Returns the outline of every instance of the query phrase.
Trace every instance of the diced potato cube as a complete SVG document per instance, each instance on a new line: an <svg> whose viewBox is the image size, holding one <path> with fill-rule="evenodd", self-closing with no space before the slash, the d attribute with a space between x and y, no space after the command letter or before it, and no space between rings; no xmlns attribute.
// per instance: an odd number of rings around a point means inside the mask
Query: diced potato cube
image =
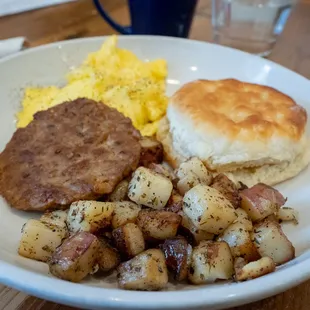
<svg viewBox="0 0 310 310"><path fill-rule="evenodd" d="M145 210L140 210L137 220L137 224L141 229L146 239L155 239L164 240L170 238L172 238L176 236L179 225L182 219L181 216L175 213L167 211Z"/></svg>
<svg viewBox="0 0 310 310"><path fill-rule="evenodd" d="M240 192L241 200L241 206L248 214L253 221L258 221L263 219L270 215L271 215L277 212L280 206L282 206L285 202L284 197L275 189L271 187L261 183L259 183L250 188L244 190Z"/></svg>
<svg viewBox="0 0 310 310"><path fill-rule="evenodd" d="M228 245L226 242L222 242L202 241L198 246L193 249L192 259L189 274L189 281L194 284L202 284L209 283L213 282L218 279L231 279L233 274L233 258Z"/></svg>
<svg viewBox="0 0 310 310"><path fill-rule="evenodd" d="M277 266L285 263L291 260L295 257L295 248L283 232L280 225L276 222L267 219L263 221L255 224L254 227L253 237L255 246L262 257L267 256L273 259Z"/></svg>
<svg viewBox="0 0 310 310"><path fill-rule="evenodd" d="M111 247L107 242L102 239L99 239L100 243L100 246L98 256L98 262L100 270L104 272L108 272L116 268L120 263L120 256L117 250Z"/></svg>
<svg viewBox="0 0 310 310"><path fill-rule="evenodd" d="M183 207L183 197L174 190L173 191L171 195L165 208L166 211L170 211L176 213L182 211Z"/></svg>
<svg viewBox="0 0 310 310"><path fill-rule="evenodd" d="M100 229L110 225L114 208L114 203L109 202L89 201L78 201L71 204L68 215L67 220L67 224L70 232L87 231L93 233L97 232Z"/></svg>
<svg viewBox="0 0 310 310"><path fill-rule="evenodd" d="M113 229L117 228L124 225L128 223L135 223L139 212L142 208L136 204L132 202L126 201L123 202L115 202L114 211L111 224Z"/></svg>
<svg viewBox="0 0 310 310"><path fill-rule="evenodd" d="M130 199L138 204L144 205L154 209L162 209L167 203L169 199L172 192L173 186L171 181L167 178L161 175L156 173L151 170L144 167L139 167L134 173L132 179L129 184L129 190L128 195Z"/></svg>
<svg viewBox="0 0 310 310"><path fill-rule="evenodd" d="M62 210L55 210L57 211L47 212L45 213L41 216L40 221L49 225L56 226L60 227L66 230L67 230L67 226L66 222L68 211Z"/></svg>
<svg viewBox="0 0 310 310"><path fill-rule="evenodd" d="M236 257L240 257L240 256L244 258L248 261L254 261L260 258L260 256L256 248L251 239L250 232L246 228L246 226L241 223L237 223L230 224L226 229L218 238L219 241L225 241L230 247L233 256Z"/></svg>
<svg viewBox="0 0 310 310"><path fill-rule="evenodd" d="M298 212L292 208L287 207L283 207L279 209L276 215L277 219L281 221L291 221L295 224L297 225L298 223Z"/></svg>
<svg viewBox="0 0 310 310"><path fill-rule="evenodd" d="M237 215L237 219L234 221L242 224L243 224L248 231L252 231L253 229L253 224L246 211L241 208L237 208L235 211Z"/></svg>
<svg viewBox="0 0 310 310"><path fill-rule="evenodd" d="M121 255L125 260L131 258L144 251L145 245L144 238L142 232L138 226L132 223L127 223L127 224L112 231L112 233L115 244Z"/></svg>
<svg viewBox="0 0 310 310"><path fill-rule="evenodd" d="M179 167L176 172L177 177L181 180L189 174L193 174L196 176L200 183L207 185L210 185L212 181L213 177L211 172L209 172L202 162L201 160L196 157L193 157L187 161L182 163Z"/></svg>
<svg viewBox="0 0 310 310"><path fill-rule="evenodd" d="M201 241L206 240L213 240L214 238L214 234L208 232L200 229L197 229L195 225L193 223L188 217L186 214L182 215L182 221L180 229L180 233L186 237L190 242L196 245L198 245Z"/></svg>
<svg viewBox="0 0 310 310"><path fill-rule="evenodd" d="M79 282L89 274L93 272L95 265L97 264L100 245L99 241L97 237L88 232L81 231L73 235L64 241L61 246L59 246L53 254L51 258L48 262L50 272L55 276L62 279L74 282Z"/></svg>
<svg viewBox="0 0 310 310"><path fill-rule="evenodd" d="M186 193L183 200L183 211L191 220L198 229L201 229L211 233L218 234L224 231L237 217L234 207L231 204L219 191L211 187L204 185L199 184Z"/></svg>
<svg viewBox="0 0 310 310"><path fill-rule="evenodd" d="M189 191L192 188L201 183L199 177L198 179L197 175L192 172L189 172L187 175L180 179L179 180L177 183L177 189L181 195L185 195L185 193Z"/></svg>
<svg viewBox="0 0 310 310"><path fill-rule="evenodd" d="M181 237L177 237L172 239L166 239L164 243L160 247L164 253L166 260L166 264L168 268L174 275L174 279L177 281L182 281L187 279L189 268L191 261L192 252L192 248L185 238Z"/></svg>
<svg viewBox="0 0 310 310"><path fill-rule="evenodd" d="M20 242L18 251L19 255L29 258L45 262L49 259L56 248L60 245L67 234L67 230L57 226L48 225L39 221L34 219L30 219L23 227L22 232L22 236Z"/></svg>
<svg viewBox="0 0 310 310"><path fill-rule="evenodd" d="M107 201L113 202L117 202L121 201L128 200L127 195L128 190L129 182L128 180L122 180L116 187L112 193L108 195Z"/></svg>
<svg viewBox="0 0 310 310"><path fill-rule="evenodd" d="M275 270L275 264L273 260L269 257L262 257L262 258L258 260L253 262L247 263L246 262L243 258L240 257L235 260L234 266L235 272L235 277L237 281L243 281L252 279L257 278L272 272Z"/></svg>
<svg viewBox="0 0 310 310"><path fill-rule="evenodd" d="M241 197L240 197L238 189L234 182L230 180L227 176L221 173L220 172L213 180L211 187L212 187L218 190L224 197L228 199L235 208L238 208L240 205Z"/></svg>
<svg viewBox="0 0 310 310"><path fill-rule="evenodd" d="M146 290L150 291L163 289L167 285L168 281L168 273L167 268L165 263L165 259L164 255L161 250L157 249L150 249L121 264L118 268L118 281L120 288L131 290Z"/></svg>
<svg viewBox="0 0 310 310"><path fill-rule="evenodd" d="M142 166L148 167L150 164L155 163L161 163L163 160L163 146L160 142L153 138L144 136L140 139L141 149L141 153L139 165Z"/></svg>

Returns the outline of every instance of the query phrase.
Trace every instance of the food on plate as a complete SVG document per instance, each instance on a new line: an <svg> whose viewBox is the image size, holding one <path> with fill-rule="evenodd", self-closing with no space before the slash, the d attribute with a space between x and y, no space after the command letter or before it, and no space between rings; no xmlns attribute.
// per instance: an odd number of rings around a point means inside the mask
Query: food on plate
<svg viewBox="0 0 310 310"><path fill-rule="evenodd" d="M241 208L245 210L253 221L261 220L265 218L278 212L279 208L284 205L286 200L279 191L265 184L259 183L250 188L240 191L241 201Z"/></svg>
<svg viewBox="0 0 310 310"><path fill-rule="evenodd" d="M245 259L241 257L239 257L235 260L234 265L235 273L235 277L237 281L243 281L253 279L264 275L270 273L274 271L276 266L275 265L274 261L269 257L263 257L260 259L254 262L247 263Z"/></svg>
<svg viewBox="0 0 310 310"><path fill-rule="evenodd" d="M70 232L73 233L81 231L86 231L92 233L98 232L101 229L107 226L110 226L114 209L114 204L110 202L90 201L78 201L72 203L69 210L67 218L67 225Z"/></svg>
<svg viewBox="0 0 310 310"><path fill-rule="evenodd" d="M113 229L117 228L124 225L128 223L135 223L137 219L139 213L141 209L141 206L129 201L125 201L121 202L115 202L114 204L114 208L112 220L111 224Z"/></svg>
<svg viewBox="0 0 310 310"><path fill-rule="evenodd" d="M145 250L145 242L142 231L140 229L136 224L132 223L128 223L114 230L113 229L112 234L116 247L119 251L122 257L126 260L132 258Z"/></svg>
<svg viewBox="0 0 310 310"><path fill-rule="evenodd" d="M166 211L160 210L148 210L144 209L139 212L137 220L137 224L141 229L144 235L147 240L154 240L152 239L163 240L175 237L177 233L179 225L180 225L182 218L181 216L173 212Z"/></svg>
<svg viewBox="0 0 310 310"><path fill-rule="evenodd" d="M202 241L198 246L194 248L192 254L190 267L189 272L189 281L194 284L200 284L211 283L218 279L226 280L231 279L234 273L233 266L233 258L229 247L227 243L222 241L215 242L211 241Z"/></svg>
<svg viewBox="0 0 310 310"><path fill-rule="evenodd" d="M296 224L298 224L298 212L292 208L288 207L282 207L277 211L276 216L279 221L291 221L295 223Z"/></svg>
<svg viewBox="0 0 310 310"><path fill-rule="evenodd" d="M213 240L215 236L214 234L204 230L200 229L197 228L197 227L187 215L182 212L182 221L179 227L179 231L181 235L185 236L185 237L190 243L194 245L198 245L201 241L208 240Z"/></svg>
<svg viewBox="0 0 310 310"><path fill-rule="evenodd" d="M168 201L172 191L173 186L170 180L164 177L164 176L144 167L139 167L134 173L129 185L128 197L133 201L140 204L150 207L154 209L163 209Z"/></svg>
<svg viewBox="0 0 310 310"><path fill-rule="evenodd" d="M246 225L242 223L236 222L227 227L223 233L216 239L219 241L225 241L229 246L231 250L233 257L242 257L249 262L259 260L260 256L252 240L251 235L249 230L248 232Z"/></svg>
<svg viewBox="0 0 310 310"><path fill-rule="evenodd" d="M129 182L127 179L124 179L116 186L112 193L108 195L107 200L112 202L115 201L120 202L118 201L123 201L128 200L127 194L128 190Z"/></svg>
<svg viewBox="0 0 310 310"><path fill-rule="evenodd" d="M183 208L183 196L180 194L175 190L173 190L169 199L165 207L165 210L168 211L176 213L179 213Z"/></svg>
<svg viewBox="0 0 310 310"><path fill-rule="evenodd" d="M18 251L19 255L29 258L45 262L49 259L56 249L61 244L63 240L67 235L67 229L54 225L50 225L34 219L29 219L22 229L22 236L20 242Z"/></svg>
<svg viewBox="0 0 310 310"><path fill-rule="evenodd" d="M252 231L253 229L253 224L247 212L241 208L237 208L235 211L237 215L237 218L234 223L239 223L243 225L244 225L245 229L249 231Z"/></svg>
<svg viewBox="0 0 310 310"><path fill-rule="evenodd" d="M162 210L148 210L144 209L139 212L137 220L137 224L141 229L143 233L146 240L163 240L175 237L182 219L181 216L173 212L166 211Z"/></svg>
<svg viewBox="0 0 310 310"><path fill-rule="evenodd" d="M168 273L164 255L162 251L158 249L150 249L145 251L128 261L121 264L117 269L118 273L118 282L120 287L125 289L132 290L158 290L162 289L167 285L168 281Z"/></svg>
<svg viewBox="0 0 310 310"><path fill-rule="evenodd" d="M220 172L213 180L211 186L212 187L218 190L224 197L230 201L233 206L237 209L240 205L241 198L239 192L239 191L235 183L230 180L227 176L221 173Z"/></svg>
<svg viewBox="0 0 310 310"><path fill-rule="evenodd" d="M103 239L104 238L99 238L100 245L98 253L98 265L99 269L103 272L109 272L113 270L119 265L121 261L119 252L116 249L109 245L110 244Z"/></svg>
<svg viewBox="0 0 310 310"><path fill-rule="evenodd" d="M66 280L74 282L78 282L85 278L89 274L91 273L98 260L98 256L100 244L98 238L90 233L82 231L75 234L71 236L62 243L56 250L53 254L51 258L48 262L50 272L57 277Z"/></svg>
<svg viewBox="0 0 310 310"><path fill-rule="evenodd" d="M271 187L261 183L249 188L242 186L237 189L226 176L220 174L214 175L196 158L192 158L174 171L170 171L164 164L152 163L148 168L140 166L132 174L130 180L127 176L123 185L119 185L120 191L111 201L111 194L100 197L100 201L86 200L73 202L68 210L47 211L39 220L30 220L25 224L19 247L19 254L33 259L48 262L52 274L62 279L77 282L94 273L103 277L117 269L119 287L132 290L153 290L166 289L169 271L176 281L197 284L204 284L220 280L245 281L274 271L276 267L294 258L295 252L293 245L284 234L279 223L283 220L291 221L296 215L294 209L285 207L286 200L280 192ZM193 173L199 182L196 186L187 189L184 196L177 190L177 180ZM241 200L240 207L233 206L232 202L240 202L237 195L246 200L246 208ZM160 204L151 201L154 197L159 199Z"/></svg>
<svg viewBox="0 0 310 310"><path fill-rule="evenodd" d="M157 139L163 143L165 159L175 168L190 157L198 157L211 170L217 174L222 172L235 182L240 181L251 187L259 182L272 185L290 178L296 175L307 166L310 160L309 145L306 135L306 128L307 116L306 111L289 97L270 87L252 84L230 79L216 81L206 80L198 80L182 86L170 99L167 110L167 116L161 120L157 134Z"/></svg>
<svg viewBox="0 0 310 310"><path fill-rule="evenodd" d="M192 255L192 246L188 243L186 239L182 237L176 237L178 238L168 239L160 246L165 256L167 268L174 274L174 279L177 281L183 281L187 279Z"/></svg>
<svg viewBox="0 0 310 310"><path fill-rule="evenodd" d="M197 158L190 158L189 160L182 163L180 165L176 172L176 175L178 179L177 186L178 191L183 195L190 189L199 184L211 185L212 180L213 176L206 168L202 162Z"/></svg>
<svg viewBox="0 0 310 310"><path fill-rule="evenodd" d="M141 146L139 142L140 134L132 125L130 120L114 109L107 106L88 99L77 99L77 100L61 104L47 110L35 114L34 119L27 127L18 129L0 156L0 193L12 207L23 210L31 210L40 211L65 208L75 201L97 199L103 195L111 193L119 182L137 168L140 157Z"/></svg>
<svg viewBox="0 0 310 310"><path fill-rule="evenodd" d="M222 232L232 223L236 220L237 216L234 208L228 200L217 190L211 187L202 184L198 184L187 192L184 197L183 202L183 211L190 219L198 229L206 230L206 231L211 233L218 234Z"/></svg>
<svg viewBox="0 0 310 310"><path fill-rule="evenodd" d="M39 111L44 110L66 101L74 100L78 98L86 98L102 102L111 107L116 109L123 114L131 119L134 126L141 131L142 135L149 136L153 135L157 129L159 119L166 113L167 99L165 92L166 84L165 80L167 75L167 64L165 60L161 59L147 61L138 58L135 54L128 50L117 47L117 36L112 36L107 39L99 50L89 54L81 65L67 74L67 84L62 87L51 86L45 87L30 87L26 88L22 104L22 109L17 115L17 127L25 127L33 119L33 115Z"/></svg>
<svg viewBox="0 0 310 310"><path fill-rule="evenodd" d="M294 247L282 230L282 229L278 222L266 219L254 225L253 236L254 243L259 253L262 257L267 256L273 259L276 265L283 264L291 260L295 257L295 249Z"/></svg>
<svg viewBox="0 0 310 310"><path fill-rule="evenodd" d="M160 164L163 160L163 145L154 138L148 137L143 137L140 141L141 146L141 150L140 165L143 166L147 167L152 164L152 165L155 164L159 163Z"/></svg>
<svg viewBox="0 0 310 310"><path fill-rule="evenodd" d="M57 211L48 212L44 213L40 218L40 221L48 225L53 226L57 226L63 229L67 229L67 222L68 211L66 210L55 210Z"/></svg>

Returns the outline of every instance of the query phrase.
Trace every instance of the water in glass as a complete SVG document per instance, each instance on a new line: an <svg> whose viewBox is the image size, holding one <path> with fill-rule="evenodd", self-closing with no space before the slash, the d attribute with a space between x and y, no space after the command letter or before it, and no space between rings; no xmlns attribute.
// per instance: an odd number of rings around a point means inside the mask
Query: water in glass
<svg viewBox="0 0 310 310"><path fill-rule="evenodd" d="M212 14L213 38L216 43L232 47L262 56L268 55L272 49L275 43L277 38L282 31L284 27L296 0L212 0Z"/></svg>

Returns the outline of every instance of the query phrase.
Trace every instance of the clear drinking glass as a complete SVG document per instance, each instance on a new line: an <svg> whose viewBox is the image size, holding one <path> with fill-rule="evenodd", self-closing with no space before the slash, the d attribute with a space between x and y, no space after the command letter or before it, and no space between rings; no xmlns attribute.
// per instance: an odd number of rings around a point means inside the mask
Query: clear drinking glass
<svg viewBox="0 0 310 310"><path fill-rule="evenodd" d="M284 27L292 9L297 0L212 0L212 13L213 39L215 43L228 46L239 49L244 51L262 56L267 56L271 51L275 43L277 38L281 33Z"/></svg>

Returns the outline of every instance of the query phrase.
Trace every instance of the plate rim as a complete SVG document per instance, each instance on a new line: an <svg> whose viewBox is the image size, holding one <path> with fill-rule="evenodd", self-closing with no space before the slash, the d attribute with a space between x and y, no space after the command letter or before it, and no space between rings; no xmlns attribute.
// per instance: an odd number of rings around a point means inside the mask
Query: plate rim
<svg viewBox="0 0 310 310"><path fill-rule="evenodd" d="M281 268L275 273L247 282L209 288L208 286L199 287L190 290L150 292L127 291L116 288L105 288L68 282L17 266L0 259L0 282L11 287L35 296L56 302L78 307L91 307L97 309L103 308L110 309L116 308L155 309L159 308L170 309L178 309L208 307L216 308L231 307L254 301L274 295L301 283L310 278L310 257L306 257L303 261ZM185 45L214 46L220 49L224 49L231 53L237 53L246 57L251 57L263 63L271 64L274 68L284 70L301 78L310 86L310 80L303 76L270 60L228 47L202 41L160 36L136 35L128 36L118 35L119 41L134 40L150 40L154 39L166 41L180 41ZM93 41L101 42L111 36L95 36L97 37L82 38L55 42L27 49L0 59L0 65L15 58L38 51L60 46ZM24 279L32 279L26 283Z"/></svg>

